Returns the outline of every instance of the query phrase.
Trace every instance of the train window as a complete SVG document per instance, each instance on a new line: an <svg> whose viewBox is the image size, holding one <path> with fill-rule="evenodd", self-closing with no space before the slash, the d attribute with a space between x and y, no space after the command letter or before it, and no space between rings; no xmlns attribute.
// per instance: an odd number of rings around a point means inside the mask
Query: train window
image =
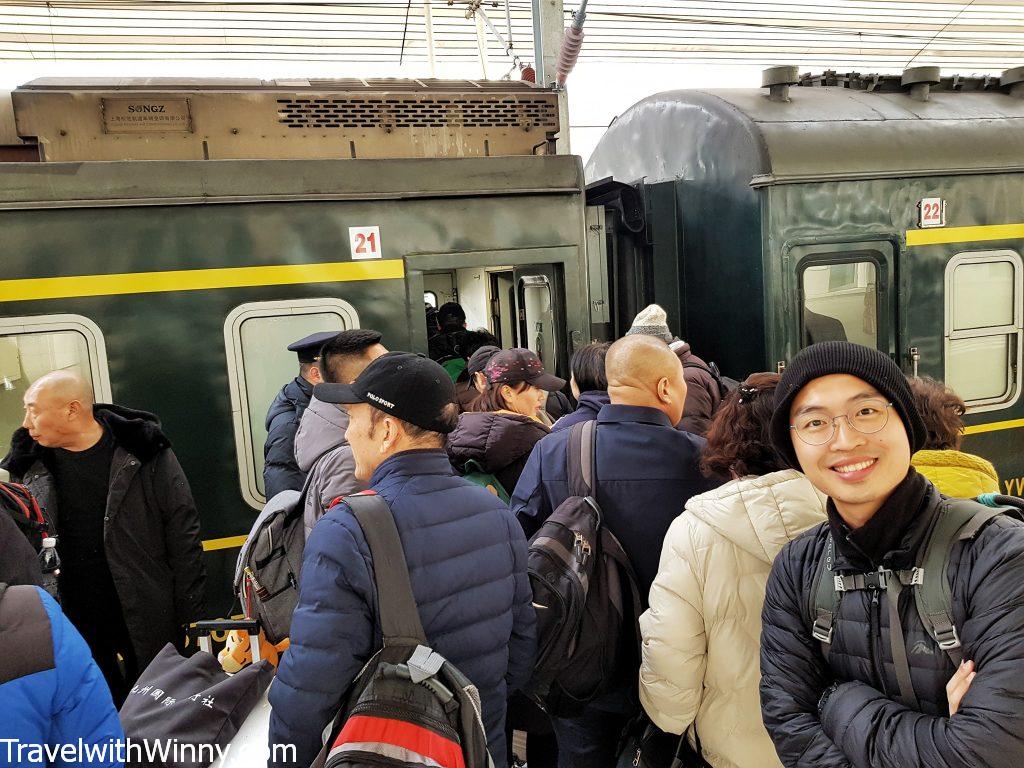
<svg viewBox="0 0 1024 768"><path fill-rule="evenodd" d="M803 300L802 335L802 346L829 340L845 340L876 348L878 339L877 280L877 265L874 261L862 260L837 263L816 263L806 266L801 273L801 284Z"/></svg>
<svg viewBox="0 0 1024 768"><path fill-rule="evenodd" d="M437 294L433 291L424 291L424 301L427 306L434 308L438 308L437 298Z"/></svg>
<svg viewBox="0 0 1024 768"><path fill-rule="evenodd" d="M109 402L111 394L104 339L99 327L89 319L76 315L51 315L44 316L0 318L0 440L7 440L21 424L24 417L22 399L29 386L44 374L58 370L74 371L91 382L96 400Z"/></svg>
<svg viewBox="0 0 1024 768"><path fill-rule="evenodd" d="M252 507L259 509L265 501L263 474L264 457L263 450L267 435L265 419L268 408L281 387L298 375L298 364L295 354L286 350L287 345L316 331L341 330L358 327L358 317L353 307L340 299L306 299L302 300L246 303L236 308L226 318L224 329L237 455L242 495Z"/></svg>
<svg viewBox="0 0 1024 768"><path fill-rule="evenodd" d="M1021 360L1024 329L1022 322L1022 264L1020 256L1012 251L988 251L956 255L948 264L946 270L945 341L945 380L975 412L1008 407L1019 397L1021 386Z"/></svg>

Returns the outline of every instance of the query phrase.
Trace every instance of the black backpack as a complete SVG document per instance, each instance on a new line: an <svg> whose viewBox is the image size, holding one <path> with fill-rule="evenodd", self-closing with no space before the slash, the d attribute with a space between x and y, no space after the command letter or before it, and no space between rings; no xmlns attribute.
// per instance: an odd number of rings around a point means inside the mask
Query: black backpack
<svg viewBox="0 0 1024 768"><path fill-rule="evenodd" d="M367 662L346 695L346 703L332 724L330 737L311 768L406 768L410 766L439 766L443 768L485 768L493 765L488 752L479 693L466 676L428 645L412 591L401 540L389 506L378 495L369 492L344 498L363 531L371 553L384 647Z"/></svg>
<svg viewBox="0 0 1024 768"><path fill-rule="evenodd" d="M588 421L572 426L567 447L567 468L570 495L545 521L529 542L528 568L537 619L538 653L533 675L525 693L542 705L549 714L571 716L596 697L624 686L634 689L639 656L639 616L643 606L632 567L618 540L602 523L602 514L594 495L596 475L596 422Z"/></svg>
<svg viewBox="0 0 1024 768"><path fill-rule="evenodd" d="M28 488L22 484L7 482L0 482L0 509L11 517L38 554L42 547L42 539L51 535L48 521L40 505Z"/></svg>
<svg viewBox="0 0 1024 768"><path fill-rule="evenodd" d="M902 702L911 709L919 710L911 678L904 633L898 611L899 595L905 587L913 589L918 615L927 632L958 668L962 660L961 642L953 619L951 590L947 574L952 548L957 542L973 540L985 525L999 515L1006 514L1017 519L1024 519L1024 499L985 493L979 500L944 498L918 555L919 566L896 572L886 569L865 573L838 573L833 569L835 550L832 535L828 534L824 553L817 566L814 591L809 602L809 616L813 637L820 642L823 655L828 659L843 592L866 589L887 592L889 608L891 649Z"/></svg>
<svg viewBox="0 0 1024 768"><path fill-rule="evenodd" d="M683 364L684 369L689 368L694 368L705 371L714 379L718 388L719 392L720 401L724 401L731 392L739 387L739 381L722 375L714 361L706 365L694 361L690 361Z"/></svg>

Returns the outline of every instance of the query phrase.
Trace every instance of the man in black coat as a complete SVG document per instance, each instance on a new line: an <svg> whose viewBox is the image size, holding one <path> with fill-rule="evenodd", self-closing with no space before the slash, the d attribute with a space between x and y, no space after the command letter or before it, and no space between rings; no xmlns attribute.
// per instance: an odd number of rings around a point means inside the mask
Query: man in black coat
<svg viewBox="0 0 1024 768"><path fill-rule="evenodd" d="M828 520L789 543L776 558L767 586L763 615L761 703L764 722L785 766L907 768L1017 767L1024 761L1024 525L1004 515L994 517L970 539L953 541L944 577L951 588L951 617L956 630L942 636L959 640L959 647L940 648L918 615L914 590L923 588L913 580L932 524L960 502L948 500L910 466L910 456L924 443L925 429L902 371L884 352L837 340L808 347L795 357L778 384L771 437L777 449L828 497ZM821 605L815 598L821 561L825 554L844 587L837 607L814 616L828 625L813 633L810 607ZM964 662L958 667L950 657L960 653Z"/></svg>
<svg viewBox="0 0 1024 768"><path fill-rule="evenodd" d="M264 464L263 473L265 498L269 499L284 490L301 490L307 475L299 469L294 453L295 436L304 413L310 403L314 386L324 381L319 366L320 351L324 344L338 334L335 330L313 333L287 346L288 351L295 352L299 362L299 375L282 387L269 407L265 422L267 436L264 447Z"/></svg>
<svg viewBox="0 0 1024 768"><path fill-rule="evenodd" d="M50 530L56 530L62 564L59 585L63 609L87 642L119 706L138 675L167 642L183 645L185 625L203 617L205 576L198 514L183 472L154 415L112 405L94 404L89 385L79 376L61 370L38 379L24 395L26 418L13 437L11 451L0 465L17 481L24 483L44 507Z"/></svg>

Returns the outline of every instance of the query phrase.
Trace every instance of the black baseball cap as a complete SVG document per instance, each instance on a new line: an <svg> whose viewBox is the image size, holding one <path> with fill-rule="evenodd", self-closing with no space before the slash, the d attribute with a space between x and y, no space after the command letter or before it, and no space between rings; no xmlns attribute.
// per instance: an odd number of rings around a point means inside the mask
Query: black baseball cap
<svg viewBox="0 0 1024 768"><path fill-rule="evenodd" d="M442 418L445 407L456 401L454 385L448 373L437 363L421 354L393 351L380 356L368 365L351 384L321 383L314 387L314 397L322 402L338 404L352 404L365 403L425 430L448 434L454 425Z"/></svg>
<svg viewBox="0 0 1024 768"><path fill-rule="evenodd" d="M476 373L483 372L492 357L501 351L499 347L491 345L486 345L477 349L469 358L467 362L467 370L471 375Z"/></svg>
<svg viewBox="0 0 1024 768"><path fill-rule="evenodd" d="M510 384L524 382L546 391L558 391L565 387L566 381L545 371L539 357L529 349L517 348L496 353L487 363L485 373L490 384Z"/></svg>

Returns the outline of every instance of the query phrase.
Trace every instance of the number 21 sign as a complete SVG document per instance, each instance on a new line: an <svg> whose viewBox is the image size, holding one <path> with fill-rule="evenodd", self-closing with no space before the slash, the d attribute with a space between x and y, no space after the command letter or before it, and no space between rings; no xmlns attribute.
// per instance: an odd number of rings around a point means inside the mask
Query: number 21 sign
<svg viewBox="0 0 1024 768"><path fill-rule="evenodd" d="M353 260L372 259L382 257L380 230L378 226L368 227L349 227L351 256Z"/></svg>

